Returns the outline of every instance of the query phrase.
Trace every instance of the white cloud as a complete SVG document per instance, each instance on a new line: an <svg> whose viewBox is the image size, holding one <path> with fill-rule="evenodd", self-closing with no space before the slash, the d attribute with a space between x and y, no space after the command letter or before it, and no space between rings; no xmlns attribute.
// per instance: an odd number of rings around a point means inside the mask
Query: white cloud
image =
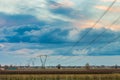
<svg viewBox="0 0 120 80"><path fill-rule="evenodd" d="M40 55L51 55L55 54L55 51L54 50L44 49L33 49L25 48L21 48L23 49L19 49L14 51L9 50L7 51L3 51L6 52L6 53L14 56L18 55L16 56L29 57L34 57L35 58L39 56Z"/></svg>
<svg viewBox="0 0 120 80"><path fill-rule="evenodd" d="M52 31L51 28L44 28L40 30L33 30L29 32L28 31L24 33L27 35L32 36L40 36L48 32Z"/></svg>
<svg viewBox="0 0 120 80"><path fill-rule="evenodd" d="M23 0L25 1L21 0L13 0L15 1L11 0L0 0L0 11L3 12L10 14L18 14L22 13L20 14L25 13L31 9L32 10L34 10L34 8L45 8L45 6L43 6L47 3L46 2L45 0L39 0L33 1L35 0L28 1L30 0ZM40 4L41 3L41 5L37 5ZM22 3L22 4L21 5L21 3Z"/></svg>
<svg viewBox="0 0 120 80"><path fill-rule="evenodd" d="M101 0L99 1L106 2L113 2L114 0ZM119 0L117 0L115 1L120 2Z"/></svg>
<svg viewBox="0 0 120 80"><path fill-rule="evenodd" d="M33 50L27 49L22 49L14 51L13 50L13 54L20 55L24 55L22 56L26 55L29 55L32 51L33 53Z"/></svg>
<svg viewBox="0 0 120 80"><path fill-rule="evenodd" d="M39 19L42 20L53 21L51 20L57 19L65 21L69 21L73 20L69 18L61 15L55 15L49 11L49 5L47 1L45 0L13 0L15 1L11 0L0 0L0 12L11 15L23 15L21 14L26 15L30 15L34 16Z"/></svg>
<svg viewBox="0 0 120 80"><path fill-rule="evenodd" d="M5 46L6 45L0 44L0 48L4 48Z"/></svg>
<svg viewBox="0 0 120 80"><path fill-rule="evenodd" d="M78 50L73 50L73 54L76 55L86 55L88 52L89 51L85 49L81 50L77 49Z"/></svg>
<svg viewBox="0 0 120 80"><path fill-rule="evenodd" d="M80 32L78 30L74 29L73 29L69 31L68 38L69 40L76 41L78 38Z"/></svg>
<svg viewBox="0 0 120 80"><path fill-rule="evenodd" d="M46 50L40 50L36 52L31 56L34 57L38 57L40 55L51 55L55 53L54 50L50 50L44 49Z"/></svg>
<svg viewBox="0 0 120 80"><path fill-rule="evenodd" d="M69 0L63 0L65 1L61 0L57 0L59 4L60 5L51 5L52 8L55 9L53 8L64 7L71 7L75 6L75 3L73 1Z"/></svg>

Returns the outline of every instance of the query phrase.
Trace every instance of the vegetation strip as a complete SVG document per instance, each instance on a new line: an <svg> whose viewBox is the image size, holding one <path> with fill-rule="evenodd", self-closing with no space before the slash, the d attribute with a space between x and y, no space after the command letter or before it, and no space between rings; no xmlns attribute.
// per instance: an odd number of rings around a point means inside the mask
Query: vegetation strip
<svg viewBox="0 0 120 80"><path fill-rule="evenodd" d="M40 70L36 71L32 70L31 71L29 70L13 70L15 71L11 70L0 71L0 74L107 74L120 73L120 69L97 69L83 70L76 70L74 69L70 70L66 70L62 69L64 70L60 69L62 70Z"/></svg>

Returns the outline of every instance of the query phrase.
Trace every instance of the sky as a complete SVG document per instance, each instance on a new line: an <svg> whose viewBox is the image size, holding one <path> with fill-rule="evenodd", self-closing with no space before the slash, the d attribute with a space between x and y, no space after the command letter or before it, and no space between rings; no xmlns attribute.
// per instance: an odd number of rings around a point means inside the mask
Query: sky
<svg viewBox="0 0 120 80"><path fill-rule="evenodd" d="M37 65L41 65L41 63L38 56L42 55L47 55L47 61L46 65L55 65L59 64L64 65L86 65L84 64L89 63L92 65L113 65L117 64L120 65L120 19L119 21L120 15L120 0L65 0L0 0L0 64L5 65L25 65L29 64L32 65L31 62L34 61L36 66ZM104 14L103 18L101 16ZM95 24L96 22L97 20L97 24ZM43 57L44 60L44 56Z"/></svg>

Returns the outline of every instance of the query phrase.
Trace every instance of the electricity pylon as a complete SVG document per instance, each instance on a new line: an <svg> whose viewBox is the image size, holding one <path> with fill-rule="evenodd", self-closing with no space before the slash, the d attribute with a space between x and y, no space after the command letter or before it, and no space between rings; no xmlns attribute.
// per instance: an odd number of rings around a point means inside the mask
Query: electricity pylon
<svg viewBox="0 0 120 80"><path fill-rule="evenodd" d="M45 68L45 64L48 56L46 55L39 55L38 58L39 56L42 66L41 66L44 70Z"/></svg>

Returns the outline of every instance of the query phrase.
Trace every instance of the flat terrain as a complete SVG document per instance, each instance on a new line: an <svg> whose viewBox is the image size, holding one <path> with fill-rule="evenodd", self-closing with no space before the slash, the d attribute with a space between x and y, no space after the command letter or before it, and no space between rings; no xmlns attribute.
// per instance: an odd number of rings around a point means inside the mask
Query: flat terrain
<svg viewBox="0 0 120 80"><path fill-rule="evenodd" d="M0 80L120 80L120 69L88 69L90 70L82 69L38 69L40 70L33 69L29 70L23 69L25 70L10 70L0 71Z"/></svg>
<svg viewBox="0 0 120 80"><path fill-rule="evenodd" d="M46 74L48 75L44 74L35 74L37 75L33 74L28 74L30 75L26 74L21 74L17 75L13 74L15 75L3 74L5 75L0 75L0 80L120 80L120 74Z"/></svg>
<svg viewBox="0 0 120 80"><path fill-rule="evenodd" d="M120 75L120 69L88 69L90 70L82 69L41 69L39 70L10 70L0 71L0 74L114 74L119 73Z"/></svg>

